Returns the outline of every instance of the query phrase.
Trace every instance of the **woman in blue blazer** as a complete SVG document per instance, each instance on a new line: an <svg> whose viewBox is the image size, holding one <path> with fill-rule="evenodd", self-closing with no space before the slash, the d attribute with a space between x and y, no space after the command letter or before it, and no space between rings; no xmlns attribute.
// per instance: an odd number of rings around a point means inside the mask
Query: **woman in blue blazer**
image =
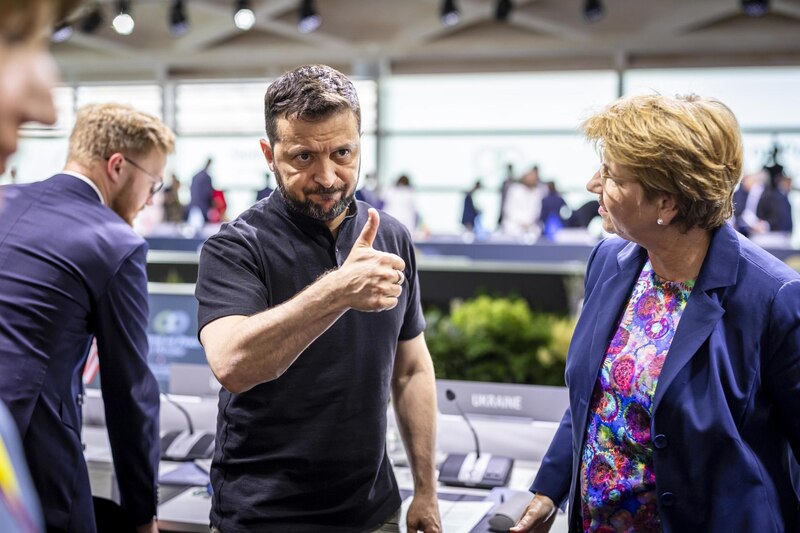
<svg viewBox="0 0 800 533"><path fill-rule="evenodd" d="M583 123L583 130L597 145L604 162L586 188L597 194L605 230L620 237L603 240L590 255L585 282L585 303L569 350L566 375L571 402L530 490L536 495L513 532L550 530L556 506L570 503L569 531L760 532L800 532L800 488L797 483L800 429L800 275L734 231L726 221L733 215L732 196L742 171L742 148L739 127L731 111L719 101L692 96L679 98L649 95L623 98Z"/></svg>

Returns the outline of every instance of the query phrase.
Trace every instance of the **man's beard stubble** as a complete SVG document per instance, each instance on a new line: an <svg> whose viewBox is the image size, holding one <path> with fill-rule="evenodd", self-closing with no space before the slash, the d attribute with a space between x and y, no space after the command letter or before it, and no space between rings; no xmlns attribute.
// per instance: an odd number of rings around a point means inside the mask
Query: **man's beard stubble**
<svg viewBox="0 0 800 533"><path fill-rule="evenodd" d="M309 199L301 200L285 189L282 178L276 167L274 172L277 185L282 197L290 209L300 214L323 222L333 220L347 210L354 198L356 186L349 195L343 195L341 199L334 204L329 210L325 211L318 205ZM328 188L320 187L305 194L332 194L346 191L346 187L332 187Z"/></svg>

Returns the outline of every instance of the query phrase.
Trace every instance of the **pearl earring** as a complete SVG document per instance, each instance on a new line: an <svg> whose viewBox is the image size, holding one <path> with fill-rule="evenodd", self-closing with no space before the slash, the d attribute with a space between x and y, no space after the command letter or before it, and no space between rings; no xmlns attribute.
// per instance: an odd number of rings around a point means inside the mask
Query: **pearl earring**
<svg viewBox="0 0 800 533"><path fill-rule="evenodd" d="M664 223L665 223L663 219L659 217L657 220L657 224L660 225L664 225Z"/></svg>

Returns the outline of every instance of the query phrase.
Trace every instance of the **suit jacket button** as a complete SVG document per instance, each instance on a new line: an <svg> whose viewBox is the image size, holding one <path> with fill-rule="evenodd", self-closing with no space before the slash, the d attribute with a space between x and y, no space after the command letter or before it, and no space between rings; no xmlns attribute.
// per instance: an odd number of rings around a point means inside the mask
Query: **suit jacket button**
<svg viewBox="0 0 800 533"><path fill-rule="evenodd" d="M661 504L665 507L670 507L676 504L676 498L674 494L670 492L665 492L660 495L660 500Z"/></svg>
<svg viewBox="0 0 800 533"><path fill-rule="evenodd" d="M662 449L666 448L668 444L668 440L666 436L662 434L657 434L653 439L653 443L656 449Z"/></svg>

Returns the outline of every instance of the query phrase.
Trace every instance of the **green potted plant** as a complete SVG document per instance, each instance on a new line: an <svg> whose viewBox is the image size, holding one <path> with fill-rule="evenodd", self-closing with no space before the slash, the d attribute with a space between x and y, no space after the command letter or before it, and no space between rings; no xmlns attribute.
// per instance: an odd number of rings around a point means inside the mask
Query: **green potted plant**
<svg viewBox="0 0 800 533"><path fill-rule="evenodd" d="M426 337L435 365L437 377L446 379L563 386L566 354L574 324L572 319L544 313L534 313L523 299L516 297L496 297L481 295L466 301L454 303L449 315L433 308L426 313L427 324Z"/></svg>

